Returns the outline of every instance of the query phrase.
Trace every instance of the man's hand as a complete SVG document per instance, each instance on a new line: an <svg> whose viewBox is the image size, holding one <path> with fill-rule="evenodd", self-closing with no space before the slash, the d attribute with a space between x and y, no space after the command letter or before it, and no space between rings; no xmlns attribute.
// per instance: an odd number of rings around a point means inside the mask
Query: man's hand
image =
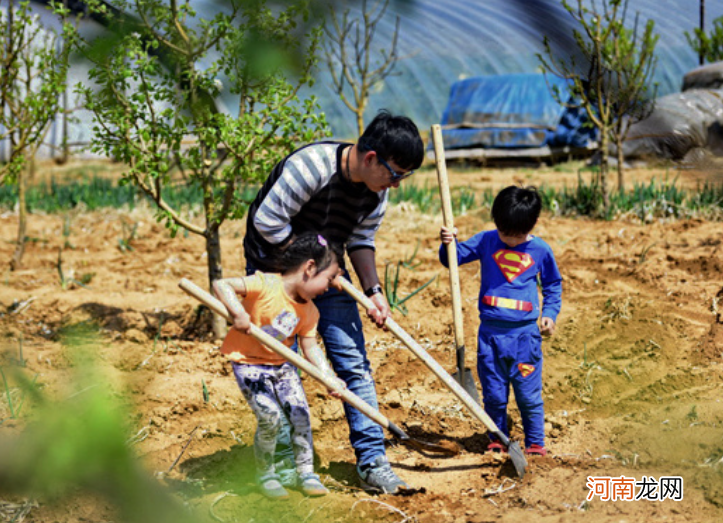
<svg viewBox="0 0 723 523"><path fill-rule="evenodd" d="M541 320L541 334L544 335L550 336L554 335L556 326L554 321L548 317L543 317Z"/></svg>
<svg viewBox="0 0 723 523"><path fill-rule="evenodd" d="M329 378L336 384L338 388L343 390L347 388L346 383L342 380L334 376L334 377ZM338 399L342 399L342 397L340 393L335 391L331 389L327 389L330 396L335 398Z"/></svg>
<svg viewBox="0 0 723 523"><path fill-rule="evenodd" d="M391 316L391 309L385 296L381 293L375 293L370 298L375 307L367 309L367 315L380 327L384 326L387 318Z"/></svg>

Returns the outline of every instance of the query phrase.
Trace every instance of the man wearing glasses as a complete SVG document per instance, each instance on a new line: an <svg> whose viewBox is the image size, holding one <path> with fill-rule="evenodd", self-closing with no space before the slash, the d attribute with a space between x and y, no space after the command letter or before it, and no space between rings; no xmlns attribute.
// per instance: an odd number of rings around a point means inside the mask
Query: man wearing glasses
<svg viewBox="0 0 723 523"><path fill-rule="evenodd" d="M376 306L366 313L381 328L391 311L381 287L376 267L374 237L384 217L388 199L388 190L413 174L423 161L424 147L416 125L408 118L382 111L373 120L356 143L324 142L310 144L294 152L276 165L249 209L244 247L248 274L256 271L279 272L275 260L300 232L313 231L345 247L352 265L366 294ZM314 300L320 314L318 330L322 337L328 358L339 378L343 379L349 389L376 409L378 405L356 301L341 291L333 288ZM350 430L350 440L356 454L358 475L364 489L385 493L396 493L408 486L391 469L386 457L383 430L357 410L344 404L345 411Z"/></svg>

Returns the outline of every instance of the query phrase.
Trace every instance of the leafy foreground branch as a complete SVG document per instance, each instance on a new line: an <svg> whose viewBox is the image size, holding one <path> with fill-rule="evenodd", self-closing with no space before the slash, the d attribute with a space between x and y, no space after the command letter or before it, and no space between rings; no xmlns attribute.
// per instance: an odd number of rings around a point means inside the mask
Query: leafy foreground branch
<svg viewBox="0 0 723 523"><path fill-rule="evenodd" d="M33 405L32 422L19 434L11 434L6 430L0 440L0 491L5 495L25 496L40 502L61 502L77 495L79 490L101 496L117 515L119 521L129 522L152 521L159 523L188 523L198 520L172 496L168 490L143 469L126 442L129 431L126 423L131 417L104 392L102 387L95 387L101 378L87 356L102 344L97 332L87 327L79 327L65 333L64 345L77 364L72 381L75 392L69 394L63 399L52 399L43 392L17 368L6 368L5 373L15 381Z"/></svg>

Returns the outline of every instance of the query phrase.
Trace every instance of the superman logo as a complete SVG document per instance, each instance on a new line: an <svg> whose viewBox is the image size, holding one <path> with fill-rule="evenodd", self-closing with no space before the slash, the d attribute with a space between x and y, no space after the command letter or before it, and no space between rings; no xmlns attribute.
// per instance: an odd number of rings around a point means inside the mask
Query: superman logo
<svg viewBox="0 0 723 523"><path fill-rule="evenodd" d="M531 374L535 371L535 366L534 366L530 364L520 363L519 365L518 363L518 368L523 378L525 378Z"/></svg>
<svg viewBox="0 0 723 523"><path fill-rule="evenodd" d="M493 254L493 258L508 282L512 282L520 275L534 265L534 261L529 254L508 250L502 249Z"/></svg>

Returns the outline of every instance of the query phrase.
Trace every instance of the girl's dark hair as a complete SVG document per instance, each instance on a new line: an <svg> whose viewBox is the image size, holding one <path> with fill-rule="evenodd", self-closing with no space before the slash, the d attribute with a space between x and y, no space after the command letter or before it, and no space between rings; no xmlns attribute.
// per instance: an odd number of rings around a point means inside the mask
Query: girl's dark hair
<svg viewBox="0 0 723 523"><path fill-rule="evenodd" d="M301 234L286 248L281 257L280 262L280 266L282 274L294 271L309 259L315 260L317 273L326 269L334 262L341 263L343 255L340 248L327 240L322 236L314 232L307 232Z"/></svg>
<svg viewBox="0 0 723 523"><path fill-rule="evenodd" d="M532 186L526 187L510 186L499 192L493 203L491 213L497 229L504 234L512 235L527 234L533 229L539 217L542 205L541 198L536 188Z"/></svg>
<svg viewBox="0 0 723 523"><path fill-rule="evenodd" d="M393 115L385 110L381 110L367 127L357 143L358 149L363 152L374 151L385 160L395 162L398 167L405 170L413 170L420 167L424 158L424 146L417 127L408 117Z"/></svg>

